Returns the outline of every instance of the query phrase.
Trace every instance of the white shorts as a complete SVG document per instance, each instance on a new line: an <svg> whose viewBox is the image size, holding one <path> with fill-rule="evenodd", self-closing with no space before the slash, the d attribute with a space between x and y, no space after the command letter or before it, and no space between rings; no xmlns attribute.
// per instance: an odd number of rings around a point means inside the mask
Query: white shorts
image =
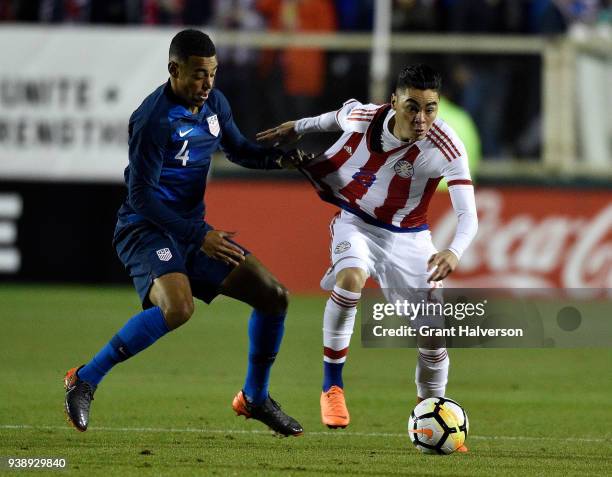
<svg viewBox="0 0 612 477"><path fill-rule="evenodd" d="M427 279L433 271L427 271L427 263L430 257L437 252L432 242L430 230L408 233L394 232L366 223L358 217L344 210L334 218L330 226L332 235L331 252L331 266L321 281L321 287L327 291L334 288L337 273L346 268L357 267L366 271L369 276L376 280L382 289L426 289L440 287L442 283L428 283Z"/></svg>

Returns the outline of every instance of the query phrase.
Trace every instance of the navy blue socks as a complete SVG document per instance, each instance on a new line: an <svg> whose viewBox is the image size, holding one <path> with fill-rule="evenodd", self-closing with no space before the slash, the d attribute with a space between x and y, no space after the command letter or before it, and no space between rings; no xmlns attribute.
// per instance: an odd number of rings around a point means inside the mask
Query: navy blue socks
<svg viewBox="0 0 612 477"><path fill-rule="evenodd" d="M267 397L270 373L271 368L280 347L284 331L284 322L286 314L275 316L265 315L254 309L249 322L248 331L250 343L249 349L247 374L243 390L248 400L256 405L263 403Z"/></svg>
<svg viewBox="0 0 612 477"><path fill-rule="evenodd" d="M138 353L151 345L169 331L162 313L159 307L153 307L141 312L130 319L108 343L95 355L93 359L78 371L79 378L89 383L97 386L112 367Z"/></svg>
<svg viewBox="0 0 612 477"><path fill-rule="evenodd" d="M324 376L322 388L325 393L334 385L343 388L342 371L345 363L331 363L324 361L323 366Z"/></svg>
<svg viewBox="0 0 612 477"><path fill-rule="evenodd" d="M140 313L129 320L109 342L94 356L92 360L78 371L78 376L83 380L97 386L108 372L117 364L127 359L148 347L169 331L159 307L154 307ZM249 401L256 405L263 403L268 395L270 371L279 349L284 332L284 326L285 314L275 316L265 315L254 309L249 322L248 331L250 343L249 349L247 374L243 390Z"/></svg>

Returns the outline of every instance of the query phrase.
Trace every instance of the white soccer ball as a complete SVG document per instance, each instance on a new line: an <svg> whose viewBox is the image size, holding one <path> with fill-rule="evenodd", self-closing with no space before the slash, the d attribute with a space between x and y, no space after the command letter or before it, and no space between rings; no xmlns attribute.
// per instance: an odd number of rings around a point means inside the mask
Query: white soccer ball
<svg viewBox="0 0 612 477"><path fill-rule="evenodd" d="M408 433L411 440L417 449L424 453L431 454L450 454L463 445L467 437L469 429L468 417L464 409L456 402L450 399L442 397L427 398L418 404L411 413L408 423Z"/></svg>

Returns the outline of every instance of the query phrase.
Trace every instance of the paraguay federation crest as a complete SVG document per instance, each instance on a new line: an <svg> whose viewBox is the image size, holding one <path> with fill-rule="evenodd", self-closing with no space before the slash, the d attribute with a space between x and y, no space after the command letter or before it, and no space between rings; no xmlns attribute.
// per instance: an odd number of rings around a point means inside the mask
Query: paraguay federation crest
<svg viewBox="0 0 612 477"><path fill-rule="evenodd" d="M338 243L334 251L335 254L339 254L344 252L350 249L351 247L351 243L347 241L343 241L339 243Z"/></svg>
<svg viewBox="0 0 612 477"><path fill-rule="evenodd" d="M403 159L396 162L394 166L394 170L396 174L403 178L409 178L413 176L414 172L414 168L411 163Z"/></svg>
<svg viewBox="0 0 612 477"><path fill-rule="evenodd" d="M208 125L210 133L214 136L217 137L220 131L220 128L217 115L216 114L206 118Z"/></svg>

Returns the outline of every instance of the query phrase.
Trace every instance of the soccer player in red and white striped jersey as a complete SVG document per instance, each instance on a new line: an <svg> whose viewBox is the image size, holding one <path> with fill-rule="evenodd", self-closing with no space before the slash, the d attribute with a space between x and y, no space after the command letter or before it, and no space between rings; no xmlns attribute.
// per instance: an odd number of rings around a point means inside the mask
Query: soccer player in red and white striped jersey
<svg viewBox="0 0 612 477"><path fill-rule="evenodd" d="M341 130L341 137L330 148L301 167L302 171L314 185L322 199L337 205L342 209L332 222L331 266L321 282L323 289L332 290L324 314L324 377L321 403L323 423L331 427L346 427L350 420L344 397L342 370L347 354L358 302L367 278L372 276L383 289L422 289L436 286L456 268L463 253L477 232L477 219L474 194L464 144L448 124L437 117L441 80L439 74L425 64L406 67L400 74L389 105L362 104L354 99L346 101L339 110L312 117L287 122L259 134L259 140L290 141L305 133ZM441 178L445 178L458 221L455 237L448 248L439 252L433 246L427 220L428 204ZM420 348L415 378L418 399L444 395L448 376L449 359L445 348Z"/></svg>

